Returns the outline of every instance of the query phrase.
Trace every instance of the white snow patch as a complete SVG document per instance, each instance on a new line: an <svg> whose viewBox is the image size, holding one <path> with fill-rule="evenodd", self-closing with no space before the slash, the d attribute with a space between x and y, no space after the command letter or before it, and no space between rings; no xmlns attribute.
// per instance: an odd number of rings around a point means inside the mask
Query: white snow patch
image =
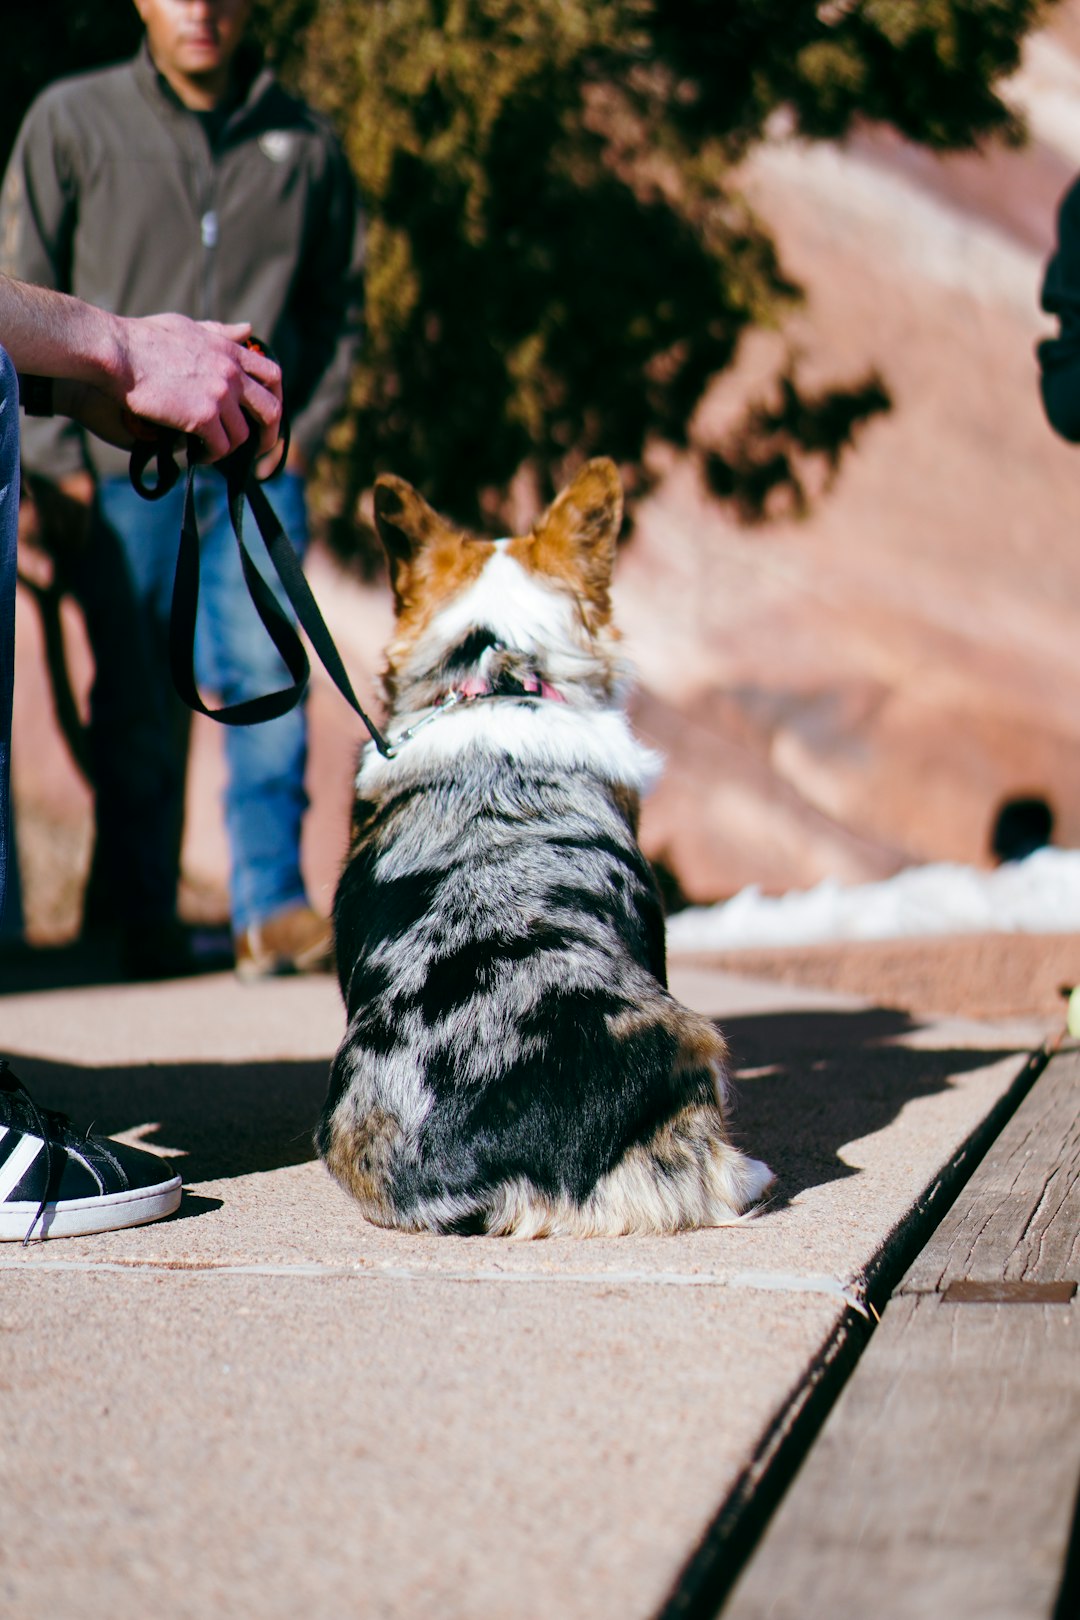
<svg viewBox="0 0 1080 1620"><path fill-rule="evenodd" d="M674 952L684 952L874 940L931 935L994 932L1047 933L1080 932L1080 851L1045 848L1024 859L989 871L947 862L910 868L889 879L875 883L845 886L830 878L811 889L768 898L754 885L717 906L688 908L668 920L668 945Z"/></svg>

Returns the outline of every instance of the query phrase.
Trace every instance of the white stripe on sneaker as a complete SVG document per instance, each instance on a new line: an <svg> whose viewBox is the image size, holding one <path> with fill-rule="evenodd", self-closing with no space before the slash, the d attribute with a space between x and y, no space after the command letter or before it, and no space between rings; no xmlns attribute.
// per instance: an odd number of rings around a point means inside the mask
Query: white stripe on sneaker
<svg viewBox="0 0 1080 1620"><path fill-rule="evenodd" d="M27 1134L22 1137L0 1169L0 1203L5 1201L44 1148L44 1144L41 1138Z"/></svg>

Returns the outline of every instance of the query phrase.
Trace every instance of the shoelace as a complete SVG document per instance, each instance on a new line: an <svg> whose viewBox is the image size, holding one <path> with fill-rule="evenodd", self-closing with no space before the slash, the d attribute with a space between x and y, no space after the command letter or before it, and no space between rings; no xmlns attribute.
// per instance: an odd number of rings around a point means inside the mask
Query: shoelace
<svg viewBox="0 0 1080 1620"><path fill-rule="evenodd" d="M5 1059L0 1059L0 1107L5 1096L19 1107L1 1110L18 1129L30 1128L30 1133L42 1139L46 1156L46 1182L43 1196L23 1240L24 1248L29 1245L35 1228L43 1218L50 1198L56 1194L63 1169L63 1160L56 1155L54 1137L64 1144L68 1139L77 1140L77 1134L67 1116L53 1110L40 1108Z"/></svg>

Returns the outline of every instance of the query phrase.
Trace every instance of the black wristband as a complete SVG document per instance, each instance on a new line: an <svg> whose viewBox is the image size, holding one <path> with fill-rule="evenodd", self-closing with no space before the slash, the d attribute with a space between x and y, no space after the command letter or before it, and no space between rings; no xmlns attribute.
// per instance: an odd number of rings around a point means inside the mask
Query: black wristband
<svg viewBox="0 0 1080 1620"><path fill-rule="evenodd" d="M53 386L53 378L29 374L18 373L20 405L27 415L45 417L54 415Z"/></svg>

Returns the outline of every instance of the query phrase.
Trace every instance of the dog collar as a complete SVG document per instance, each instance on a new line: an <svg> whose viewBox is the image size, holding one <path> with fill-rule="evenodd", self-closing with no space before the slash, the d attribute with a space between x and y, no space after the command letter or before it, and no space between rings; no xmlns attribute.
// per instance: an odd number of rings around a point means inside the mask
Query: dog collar
<svg viewBox="0 0 1080 1620"><path fill-rule="evenodd" d="M563 694L548 682L535 675L529 675L522 680L520 692L495 691L483 677L472 677L451 688L417 721L390 739L386 757L391 758L418 732L440 718L449 710L483 701L518 701L522 698L536 698L562 703L567 701Z"/></svg>
<svg viewBox="0 0 1080 1620"><path fill-rule="evenodd" d="M468 701L486 698L519 698L523 696L539 697L558 702L566 702L564 695L548 682L532 673L522 678L520 691L496 691L488 679L482 676L469 677L451 689L450 695L456 694L455 701Z"/></svg>

